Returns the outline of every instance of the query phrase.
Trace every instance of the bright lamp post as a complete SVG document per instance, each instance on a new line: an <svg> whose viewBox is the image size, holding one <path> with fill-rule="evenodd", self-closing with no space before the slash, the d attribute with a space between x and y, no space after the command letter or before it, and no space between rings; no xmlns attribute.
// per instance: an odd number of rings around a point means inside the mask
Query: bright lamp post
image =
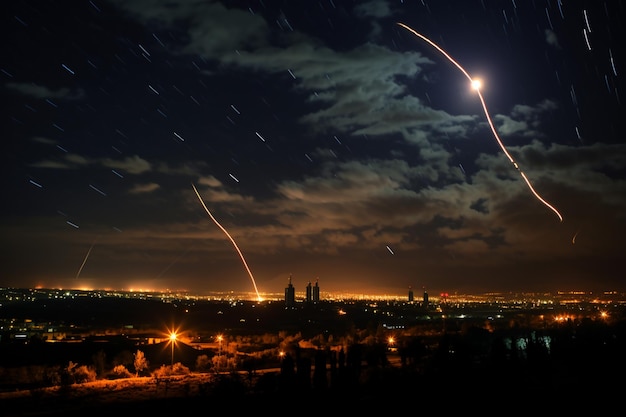
<svg viewBox="0 0 626 417"><path fill-rule="evenodd" d="M174 356L174 346L177 339L177 335L175 332L171 332L169 337L171 346L171 366L173 366Z"/></svg>
<svg viewBox="0 0 626 417"><path fill-rule="evenodd" d="M217 336L217 340L219 344L218 351L218 361L217 365L218 371L219 373L221 358L221 350L223 337L221 334Z"/></svg>
<svg viewBox="0 0 626 417"><path fill-rule="evenodd" d="M387 340L388 346L388 350L393 351L394 351L395 343L395 339L393 336L389 336Z"/></svg>

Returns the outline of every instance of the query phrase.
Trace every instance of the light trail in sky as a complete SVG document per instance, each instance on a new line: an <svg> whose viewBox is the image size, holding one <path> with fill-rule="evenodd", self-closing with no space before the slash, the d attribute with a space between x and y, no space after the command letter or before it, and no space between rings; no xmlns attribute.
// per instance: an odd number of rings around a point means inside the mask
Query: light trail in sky
<svg viewBox="0 0 626 417"><path fill-rule="evenodd" d="M93 248L97 240L97 238L96 238L90 247L79 269L76 275L76 280L80 275L80 274L82 271Z"/></svg>
<svg viewBox="0 0 626 417"><path fill-rule="evenodd" d="M256 282L243 254L239 248L235 241L225 228L218 222L208 209L199 193L194 184L192 184L194 191L206 212L213 221L225 234L229 239L235 248L239 255L244 266L248 273L254 287L255 292L257 296L257 301L262 301L262 298L259 292L257 287Z"/></svg>
<svg viewBox="0 0 626 417"><path fill-rule="evenodd" d="M184 256L188 253L190 249L188 249L183 253L179 254L177 258L173 261L164 269L158 274L157 278L161 278L164 273L166 272L175 264Z"/></svg>
<svg viewBox="0 0 626 417"><path fill-rule="evenodd" d="M561 222L563 221L563 217L557 209L538 194L526 176L517 163L509 153L500 138L495 128L488 110L483 96L480 90L480 81L472 78L466 70L443 49L435 43L425 36L419 33L405 24L398 22L397 24L423 40L432 46L442 54L464 74L470 82L473 88L477 93L487 120L494 137L502 150L514 167L518 171L532 193L537 199L556 214Z"/></svg>

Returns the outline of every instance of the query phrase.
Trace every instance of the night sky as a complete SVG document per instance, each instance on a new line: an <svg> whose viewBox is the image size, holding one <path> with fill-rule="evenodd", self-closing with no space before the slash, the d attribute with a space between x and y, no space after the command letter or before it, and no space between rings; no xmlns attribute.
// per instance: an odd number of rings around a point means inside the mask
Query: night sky
<svg viewBox="0 0 626 417"><path fill-rule="evenodd" d="M626 114L623 94L625 5L619 1L418 1L269 1L102 0L66 1L2 1L0 77L1 125L3 139L0 286L172 290L254 292L282 292L291 275L297 294L317 279L323 293L406 294L408 288L436 292L626 290L623 261L626 226ZM463 72L433 46L396 23L402 22L440 46L472 76L483 80L481 92L498 136L520 170L508 159L492 133L478 95ZM523 180L522 171L542 199L554 207L562 217L539 200Z"/></svg>

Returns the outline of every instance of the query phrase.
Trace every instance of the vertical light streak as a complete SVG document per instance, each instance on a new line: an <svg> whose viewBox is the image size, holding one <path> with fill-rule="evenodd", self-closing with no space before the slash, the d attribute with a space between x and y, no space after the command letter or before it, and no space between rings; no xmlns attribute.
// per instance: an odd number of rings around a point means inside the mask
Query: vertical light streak
<svg viewBox="0 0 626 417"><path fill-rule="evenodd" d="M501 149L515 168L520 174L523 179L532 193L538 200L555 213L561 222L563 221L562 216L557 209L540 196L536 191L517 163L509 153L499 137L491 118L483 96L480 90L480 84L470 76L468 72L442 48L428 38L403 23L396 23L429 44L437 50L443 55L463 73L476 91L480 100L483 110L493 135Z"/></svg>
<svg viewBox="0 0 626 417"><path fill-rule="evenodd" d="M587 47L590 52L592 49L588 35L588 33L586 29L583 29L583 34L585 41Z"/></svg>
<svg viewBox="0 0 626 417"><path fill-rule="evenodd" d="M614 60L611 49L609 48L610 63L612 68L612 70L615 76L617 76L617 73Z"/></svg>
<svg viewBox="0 0 626 417"><path fill-rule="evenodd" d="M583 10L583 11L585 23L588 31L590 34L592 31L589 22L588 14L586 9Z"/></svg>
<svg viewBox="0 0 626 417"><path fill-rule="evenodd" d="M235 248L239 255L244 266L248 273L254 287L257 297L257 301L262 301L262 297L260 295L257 287L256 282L243 254L239 248L235 241L225 228L218 222L208 209L199 193L194 184L192 184L193 189L199 200L201 204L209 216L217 226L221 229L231 242Z"/></svg>

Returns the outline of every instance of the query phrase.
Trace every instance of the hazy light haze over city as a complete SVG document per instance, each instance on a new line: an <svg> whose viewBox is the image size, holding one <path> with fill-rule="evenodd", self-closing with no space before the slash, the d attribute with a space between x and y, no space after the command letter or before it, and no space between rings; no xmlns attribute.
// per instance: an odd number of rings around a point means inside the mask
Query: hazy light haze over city
<svg viewBox="0 0 626 417"><path fill-rule="evenodd" d="M405 294L408 288L455 292L585 290L625 290L623 260L626 225L626 154L623 94L625 5L617 1L293 1L91 1L76 2L26 1L2 3L1 20L4 44L0 70L4 155L0 286L220 291L281 292L291 278L298 292L317 279L322 291ZM477 92L461 70L434 46L397 23L403 23L434 42L482 85L479 90L499 138L514 161L507 158L491 129Z"/></svg>

